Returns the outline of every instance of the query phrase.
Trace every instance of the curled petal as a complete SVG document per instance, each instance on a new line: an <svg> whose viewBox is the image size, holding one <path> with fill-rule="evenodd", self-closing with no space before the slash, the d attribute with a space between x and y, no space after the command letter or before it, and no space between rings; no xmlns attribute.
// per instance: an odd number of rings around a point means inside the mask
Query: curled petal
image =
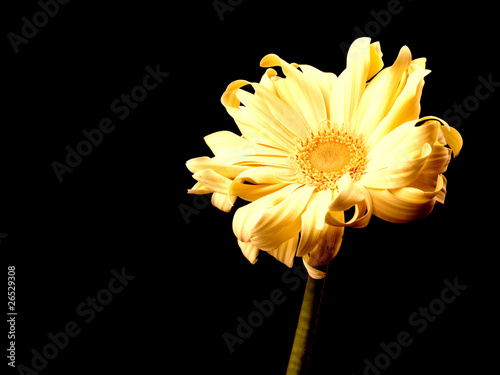
<svg viewBox="0 0 500 375"><path fill-rule="evenodd" d="M237 198L237 196L228 196L227 194L223 194L215 192L212 195L211 201L212 205L225 212L229 212Z"/></svg>
<svg viewBox="0 0 500 375"><path fill-rule="evenodd" d="M362 96L358 111L356 118L356 127L358 131L369 135L389 112L401 90L404 85L403 81L407 67L410 64L411 56L410 50L405 45L401 50L394 64L380 72L367 86Z"/></svg>
<svg viewBox="0 0 500 375"><path fill-rule="evenodd" d="M291 85L287 88L299 99L299 106L306 122L314 131L316 126L328 118L324 98L321 90L313 79L309 76L302 73L294 66L290 64L273 54L269 54L262 59L260 64L262 67L281 66L287 81Z"/></svg>
<svg viewBox="0 0 500 375"><path fill-rule="evenodd" d="M346 211L354 205L364 200L364 196L362 192L355 186L349 174L345 174L338 180L338 187L339 193L331 203L328 208L331 211Z"/></svg>
<svg viewBox="0 0 500 375"><path fill-rule="evenodd" d="M360 184L366 187L387 189L403 187L406 186L415 180L421 172L425 164L427 158L430 154L433 148L427 143L422 146L420 157L410 159L400 158L393 161L384 168L377 170L368 172L363 175L359 181Z"/></svg>
<svg viewBox="0 0 500 375"><path fill-rule="evenodd" d="M303 186L298 188L288 197L278 204L264 211L261 217L252 229L252 234L261 237L265 237L274 236L275 233L280 227L287 226L296 221L300 221L300 216L304 210L315 188L314 186Z"/></svg>
<svg viewBox="0 0 500 375"><path fill-rule="evenodd" d="M207 169L211 169L223 176L229 178L234 178L244 171L248 169L248 167L229 165L216 161L211 158L207 157L198 157L188 160L186 163L188 170L195 173L201 170Z"/></svg>
<svg viewBox="0 0 500 375"><path fill-rule="evenodd" d="M251 264L255 264L257 262L257 258L259 251L259 249L251 243L249 242L243 242L238 239L238 244L244 255L250 262Z"/></svg>
<svg viewBox="0 0 500 375"><path fill-rule="evenodd" d="M347 57L347 62L344 92L344 124L343 128L348 131L352 131L351 127L354 127L355 118L361 98L364 92L370 67L370 38L363 37L355 40L349 49Z"/></svg>
<svg viewBox="0 0 500 375"><path fill-rule="evenodd" d="M296 252L298 240L299 240L299 234L296 235L284 242L274 250L273 250L267 252L278 260L286 265L290 268L292 267Z"/></svg>
<svg viewBox="0 0 500 375"><path fill-rule="evenodd" d="M344 217L340 218L336 215L338 211L331 210L326 214L325 221L328 225L339 227L350 227L361 228L367 226L370 220L373 212L371 197L366 188L358 184L353 184L354 188L362 195L362 198L358 200L351 200L349 207L347 201L344 206L346 210L353 206L356 208L352 218L346 223Z"/></svg>
<svg viewBox="0 0 500 375"><path fill-rule="evenodd" d="M325 216L328 210L328 207L332 199L332 191L328 189L313 193L306 209L301 218L301 236L299 246L297 252L297 256L304 256L317 246L318 240L325 225Z"/></svg>
<svg viewBox="0 0 500 375"><path fill-rule="evenodd" d="M429 197L417 189L413 188L403 188L394 190L372 189L368 189L373 201L373 214L382 219L394 223L404 223L425 217L431 212L436 201L436 197Z"/></svg>
<svg viewBox="0 0 500 375"><path fill-rule="evenodd" d="M428 70L418 70L409 76L402 92L397 98L389 112L373 131L369 137L367 142L369 148L373 147L378 141L397 127L406 122L414 120L417 120L420 112L420 100L424 83L423 78L431 72Z"/></svg>
<svg viewBox="0 0 500 375"><path fill-rule="evenodd" d="M310 253L308 259L308 264L316 267L328 264L337 254L341 246L344 232L344 227L331 226L327 225L322 231L322 232L317 245ZM344 220L342 211L336 214L337 219Z"/></svg>
<svg viewBox="0 0 500 375"><path fill-rule="evenodd" d="M254 143L229 131L219 131L204 137L205 141L212 151L217 156L227 156L250 155L267 155L288 156L288 152L283 150Z"/></svg>
<svg viewBox="0 0 500 375"><path fill-rule="evenodd" d="M193 178L200 182L204 186L214 192L225 194L228 190L229 186L232 181L226 177L223 176L211 169L202 170L197 172L193 174Z"/></svg>
<svg viewBox="0 0 500 375"><path fill-rule="evenodd" d="M260 218L266 209L272 207L281 202L299 187L296 185L288 185L283 188L239 208L235 213L233 220L233 231L238 239L244 242L249 242L252 237L252 233L251 230Z"/></svg>

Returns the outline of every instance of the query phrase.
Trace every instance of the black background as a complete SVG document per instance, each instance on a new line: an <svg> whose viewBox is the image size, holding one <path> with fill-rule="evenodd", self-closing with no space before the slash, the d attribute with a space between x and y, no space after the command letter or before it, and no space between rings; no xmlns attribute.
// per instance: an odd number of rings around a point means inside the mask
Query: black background
<svg viewBox="0 0 500 375"><path fill-rule="evenodd" d="M186 194L194 182L184 164L189 158L211 154L202 137L215 131L238 129L219 101L226 86L235 79L258 81L264 71L258 64L263 55L274 52L289 62L305 63L338 74L346 67L340 43L351 44L359 27L381 42L385 66L391 65L402 45L408 45L414 57L426 57L432 73L426 78L421 115L439 116L474 93L480 76L498 81L496 8L478 3L400 1L399 14L393 14L384 26L375 26L373 15L394 2L244 1L219 17L211 1L164 4L151 1L68 2L15 54L7 33L21 34L22 16L30 19L40 8L36 1L19 2L2 11L3 103L0 148L2 207L0 213L1 251L8 265L16 266L16 363L31 367L32 349L40 351L49 341L47 334L61 331L70 320L78 323L81 330L40 374L120 373L155 373L284 374L287 364L305 284L294 290L283 279L287 268L263 252L253 267L241 254L231 229L232 216ZM490 215L495 213L494 159L490 156L498 91L458 121L465 147L447 171L448 191L445 205L437 205L429 218L403 225L390 224L374 217L365 229L346 229L341 251L330 267L310 374L363 374L365 357L371 361L381 352L380 343L394 341L399 333L407 330L414 340L381 374L440 374L466 370L476 374L487 368L492 353L490 339L497 340L489 321L494 299L491 268L497 243ZM117 127L59 183L51 165L55 161L64 162L67 144L74 148L83 138L82 129L94 129L107 116ZM274 289L282 291L286 299L242 344L236 344L231 355L223 339L224 332L236 334L238 316L246 319L255 308L251 301L268 299ZM440 296L445 278L468 287L422 334L409 324L408 317ZM121 121L109 105L143 81L146 66L157 67L170 75ZM122 271L135 277L90 323L85 323L75 308L107 287L112 270ZM179 207L197 210L187 218ZM4 356L1 363L13 374L18 372L8 367Z"/></svg>

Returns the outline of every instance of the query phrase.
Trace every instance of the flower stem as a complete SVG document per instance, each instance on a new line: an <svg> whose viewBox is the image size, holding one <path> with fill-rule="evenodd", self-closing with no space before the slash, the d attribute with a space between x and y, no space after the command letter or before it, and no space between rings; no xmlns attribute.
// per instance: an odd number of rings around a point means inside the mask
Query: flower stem
<svg viewBox="0 0 500 375"><path fill-rule="evenodd" d="M314 279L308 276L304 295L292 349L287 369L286 375L305 375L307 371L317 324L321 301L326 278L320 279Z"/></svg>

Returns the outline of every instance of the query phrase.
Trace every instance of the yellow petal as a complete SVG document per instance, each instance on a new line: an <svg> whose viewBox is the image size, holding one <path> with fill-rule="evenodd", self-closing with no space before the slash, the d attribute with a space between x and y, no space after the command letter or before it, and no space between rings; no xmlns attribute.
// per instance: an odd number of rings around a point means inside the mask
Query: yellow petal
<svg viewBox="0 0 500 375"><path fill-rule="evenodd" d="M211 201L212 205L225 212L230 212L231 209L233 205L237 198L237 196L228 196L227 194L223 194L215 192L212 195Z"/></svg>
<svg viewBox="0 0 500 375"><path fill-rule="evenodd" d="M276 229L271 235L267 236L252 236L251 242L260 249L264 251L272 251L280 247L281 245L289 240L300 232L300 217L286 224L289 224L287 225L284 224Z"/></svg>
<svg viewBox="0 0 500 375"><path fill-rule="evenodd" d="M406 186L415 180L421 172L428 156L432 152L432 147L427 143L422 147L421 156L413 159L396 159L386 167L381 169L365 173L357 183L366 187L387 189L403 187Z"/></svg>
<svg viewBox="0 0 500 375"><path fill-rule="evenodd" d="M444 173L447 169L449 162L450 162L452 150L441 145L436 144L432 146L432 150L430 154L427 158L425 163L422 169L422 173L432 173L437 174Z"/></svg>
<svg viewBox="0 0 500 375"><path fill-rule="evenodd" d="M332 121L334 129L340 130L344 122L344 107L345 95L346 77L348 73L345 69L338 77L333 86L330 97L330 104L329 108L330 114L330 120Z"/></svg>
<svg viewBox="0 0 500 375"><path fill-rule="evenodd" d="M411 125L416 122L408 122L397 128L383 138L369 153L367 157L368 161L365 171L367 173L385 168L393 164L395 160L402 159L412 159L420 157L422 152L422 148L425 143L431 145L436 142L440 125L437 121L430 121L417 127Z"/></svg>
<svg viewBox="0 0 500 375"><path fill-rule="evenodd" d="M325 223L325 216L332 198L332 191L327 189L312 193L310 202L308 203L306 211L302 214L301 221L301 236L299 246L297 252L297 256L301 257L312 251L317 246L320 235Z"/></svg>
<svg viewBox="0 0 500 375"><path fill-rule="evenodd" d="M283 150L254 143L235 134L229 131L219 131L206 136L204 139L207 144L216 156L255 155L276 155L288 157L289 153Z"/></svg>
<svg viewBox="0 0 500 375"><path fill-rule="evenodd" d="M261 79L259 83L261 85L272 92L273 94L277 96L277 92L273 82L273 77L277 77L277 73L275 69L269 68L268 70L267 68Z"/></svg>
<svg viewBox="0 0 500 375"><path fill-rule="evenodd" d="M246 91L240 89L236 91L237 98L244 104L247 109L245 113L247 115L252 114L252 123L257 123L257 121L253 121L258 117L258 123L262 123L262 129L276 140L278 140L282 147L288 149L293 147L293 140L298 136L292 131L295 130L293 124L287 123L291 129L288 128L278 121L270 109L268 105L271 104L276 113L282 112L286 112L285 105L276 98L269 94L264 87L257 84L251 84L256 90L257 96Z"/></svg>
<svg viewBox="0 0 500 375"><path fill-rule="evenodd" d="M259 105L267 105L271 114L274 116L276 124L281 125L280 131L287 133L291 136L292 142L297 137L306 137L309 133L309 129L306 123L304 123L301 117L297 114L293 108L283 101L271 91L260 85L254 84L253 85L257 96L262 98L264 102Z"/></svg>
<svg viewBox="0 0 500 375"><path fill-rule="evenodd" d="M240 102L236 95L239 89L244 86L250 84L250 82L243 80L237 80L228 85L226 90L221 97L221 103L223 104L227 111L233 118L243 136L254 143L263 144L278 148L284 148L285 146L281 140L281 138L272 132L269 132L265 123L261 119L251 112L248 111L244 106L240 106Z"/></svg>
<svg viewBox="0 0 500 375"><path fill-rule="evenodd" d="M370 38L365 38L356 39L349 49L347 57L347 71L346 76L344 97L344 129L349 132L351 131L351 126L355 125L355 118L360 101L366 86L366 83L370 66Z"/></svg>
<svg viewBox="0 0 500 375"><path fill-rule="evenodd" d="M375 170L380 168L380 161L376 162L372 161L378 157L380 158L388 154L409 135L412 130L416 125L417 121L409 121L396 128L389 133L385 136L372 147L369 151L366 158L367 158L368 164L366 167L365 171Z"/></svg>
<svg viewBox="0 0 500 375"><path fill-rule="evenodd" d="M447 128L443 126L441 129L447 143L451 148L453 152L454 157L458 156L459 153L463 145L463 140L460 134L455 128L451 127Z"/></svg>
<svg viewBox="0 0 500 375"><path fill-rule="evenodd" d="M244 255L251 263L251 264L255 264L257 262L257 258L259 251L259 249L255 246L249 242L243 242L237 239L238 243L238 244Z"/></svg>
<svg viewBox="0 0 500 375"><path fill-rule="evenodd" d="M304 265L310 277L314 279L322 279L326 277L326 273L313 267L314 266L309 265L309 255L302 257Z"/></svg>
<svg viewBox="0 0 500 375"><path fill-rule="evenodd" d="M306 206L315 188L314 186L303 186L301 187L298 185L296 190L288 197L278 204L264 211L259 220L252 229L252 234L261 237L268 237L273 235L276 230L279 230L280 227L287 226L296 221L300 221L300 217Z"/></svg>
<svg viewBox="0 0 500 375"><path fill-rule="evenodd" d="M440 130L440 134L438 139L444 138L446 143L445 144L449 145L453 152L454 158L458 155L463 145L463 140L459 132L455 129L449 126L446 121L440 118L433 116L427 116L420 119L419 121L431 120L435 120L442 124Z"/></svg>
<svg viewBox="0 0 500 375"><path fill-rule="evenodd" d="M325 103L321 90L315 82L310 77L305 75L295 67L280 58L277 55L271 54L264 57L261 61L261 66L265 67L274 66L281 66L290 86L288 87L292 94L298 98L300 107L307 123L313 130L317 129L319 124L327 119L327 115ZM278 87L278 92L280 91Z"/></svg>
<svg viewBox="0 0 500 375"><path fill-rule="evenodd" d="M252 202L263 197L281 189L289 184L284 183L274 184L261 184L257 185L240 183L232 183L229 192L230 196L237 196L247 201Z"/></svg>
<svg viewBox="0 0 500 375"><path fill-rule="evenodd" d="M378 141L397 127L409 121L418 119L420 111L420 100L424 83L423 78L431 72L428 70L419 70L410 75L402 92L397 98L389 112L373 131L369 137L367 143L369 148L373 147Z"/></svg>
<svg viewBox="0 0 500 375"><path fill-rule="evenodd" d="M341 246L344 232L344 228L342 227L331 226L327 225L322 231L317 247L309 254L308 265L316 267L328 264L337 254ZM343 214L341 211L340 213L336 213L337 219L344 220Z"/></svg>
<svg viewBox="0 0 500 375"><path fill-rule="evenodd" d="M248 167L229 165L224 164L216 161L208 157L199 157L188 160L186 163L187 168L193 173L206 169L211 169L223 176L229 178L234 178L244 171L248 169Z"/></svg>
<svg viewBox="0 0 500 375"><path fill-rule="evenodd" d="M293 191L297 189L298 185L288 185L283 188L275 192L261 198L238 209L235 213L233 220L233 231L238 239L244 242L249 242L252 236L251 230L267 208L274 206L288 197Z"/></svg>
<svg viewBox="0 0 500 375"><path fill-rule="evenodd" d="M371 197L366 189L362 186L358 184L352 184L350 188L346 188L351 184L346 184L344 187L345 191L344 196L335 203L337 204L329 206L334 209L329 210L325 217L325 222L329 225L337 227L348 227L362 228L369 224L372 214L372 204ZM355 210L353 216L349 221L345 222L344 213L342 212L354 206ZM349 193L350 190L354 190L354 193ZM339 217L339 211L343 215Z"/></svg>
<svg viewBox="0 0 500 375"><path fill-rule="evenodd" d="M290 268L292 267L297 247L297 243L299 238L298 234L281 244L277 249L267 252L271 255L284 264Z"/></svg>
<svg viewBox="0 0 500 375"><path fill-rule="evenodd" d="M320 89L324 100L325 107L327 111L327 118L329 118L330 95L333 84L337 77L332 73L327 73L323 72L316 68L306 64L300 64L299 66L302 71L304 75L308 77L315 82Z"/></svg>
<svg viewBox="0 0 500 375"><path fill-rule="evenodd" d="M369 80L382 69L384 64L382 58L383 55L381 49L380 44L379 42L375 42L370 45L370 68L368 72L367 79L368 80Z"/></svg>
<svg viewBox="0 0 500 375"><path fill-rule="evenodd" d="M356 128L362 133L369 136L390 110L394 103L400 90L399 86L411 60L411 52L405 45L400 51L396 60L392 66L385 69L381 72L368 84L361 100L356 118Z"/></svg>
<svg viewBox="0 0 500 375"><path fill-rule="evenodd" d="M202 195L212 193L212 191L201 184L202 183L196 182L194 186L190 189L187 190L188 194Z"/></svg>
<svg viewBox="0 0 500 375"><path fill-rule="evenodd" d="M295 174L288 169L272 167L262 166L248 169L237 176L230 185L228 189L228 195L235 195L249 201L253 201L265 195L267 195L284 187L287 183L291 183L295 181Z"/></svg>
<svg viewBox="0 0 500 375"><path fill-rule="evenodd" d="M427 216L432 210L436 200L436 198L422 199L413 199L407 188L402 189L394 193L388 190L378 189L373 189L369 188L368 190L373 200L373 214L383 220L395 223L404 223Z"/></svg>
<svg viewBox="0 0 500 375"><path fill-rule="evenodd" d="M222 156L219 155L212 158L219 162L227 164L231 164L243 166L251 166L255 167L262 166L272 166L286 168L292 168L292 163L289 157L285 156L273 155L226 155Z"/></svg>
<svg viewBox="0 0 500 375"><path fill-rule="evenodd" d="M353 183L352 179L349 174L345 174L338 180L338 187L339 193L331 203L328 208L331 211L343 211L347 210L356 204L364 200L365 197Z"/></svg>
<svg viewBox="0 0 500 375"><path fill-rule="evenodd" d="M210 169L205 169L207 170L202 170L197 172L193 174L193 178L212 191L217 193L226 194L227 198L227 192L229 187L232 180L229 179L221 175Z"/></svg>

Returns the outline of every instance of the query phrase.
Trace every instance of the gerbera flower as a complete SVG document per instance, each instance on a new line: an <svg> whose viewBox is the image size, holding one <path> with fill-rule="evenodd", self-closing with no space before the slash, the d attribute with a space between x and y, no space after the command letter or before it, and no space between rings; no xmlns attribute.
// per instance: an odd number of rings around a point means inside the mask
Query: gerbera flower
<svg viewBox="0 0 500 375"><path fill-rule="evenodd" d="M195 194L212 194L213 205L228 213L238 196L250 203L237 209L233 221L233 229L243 255L254 264L261 249L291 268L295 257L302 257L311 278L322 278L325 274L316 268L330 262L339 251L345 227L365 227L373 215L390 222L403 223L429 215L437 201L443 204L446 192L445 173L452 153L457 156L462 146L462 139L459 133L437 117L420 117L420 101L425 77L431 72L425 68L425 58L413 59L407 46L402 47L393 65L384 69L379 42L370 44L370 38L361 38L354 41L348 52L346 69L338 76L323 72L309 65L290 64L272 53L264 57L259 65L268 68L258 84L239 79L229 85L220 100L235 121L242 135L227 131L220 131L206 136L205 140L215 156L194 158L186 163L197 182L188 192ZM345 212L354 206L354 214L346 219ZM280 66L285 77L280 77L274 67ZM249 84L255 93L241 89Z"/></svg>

